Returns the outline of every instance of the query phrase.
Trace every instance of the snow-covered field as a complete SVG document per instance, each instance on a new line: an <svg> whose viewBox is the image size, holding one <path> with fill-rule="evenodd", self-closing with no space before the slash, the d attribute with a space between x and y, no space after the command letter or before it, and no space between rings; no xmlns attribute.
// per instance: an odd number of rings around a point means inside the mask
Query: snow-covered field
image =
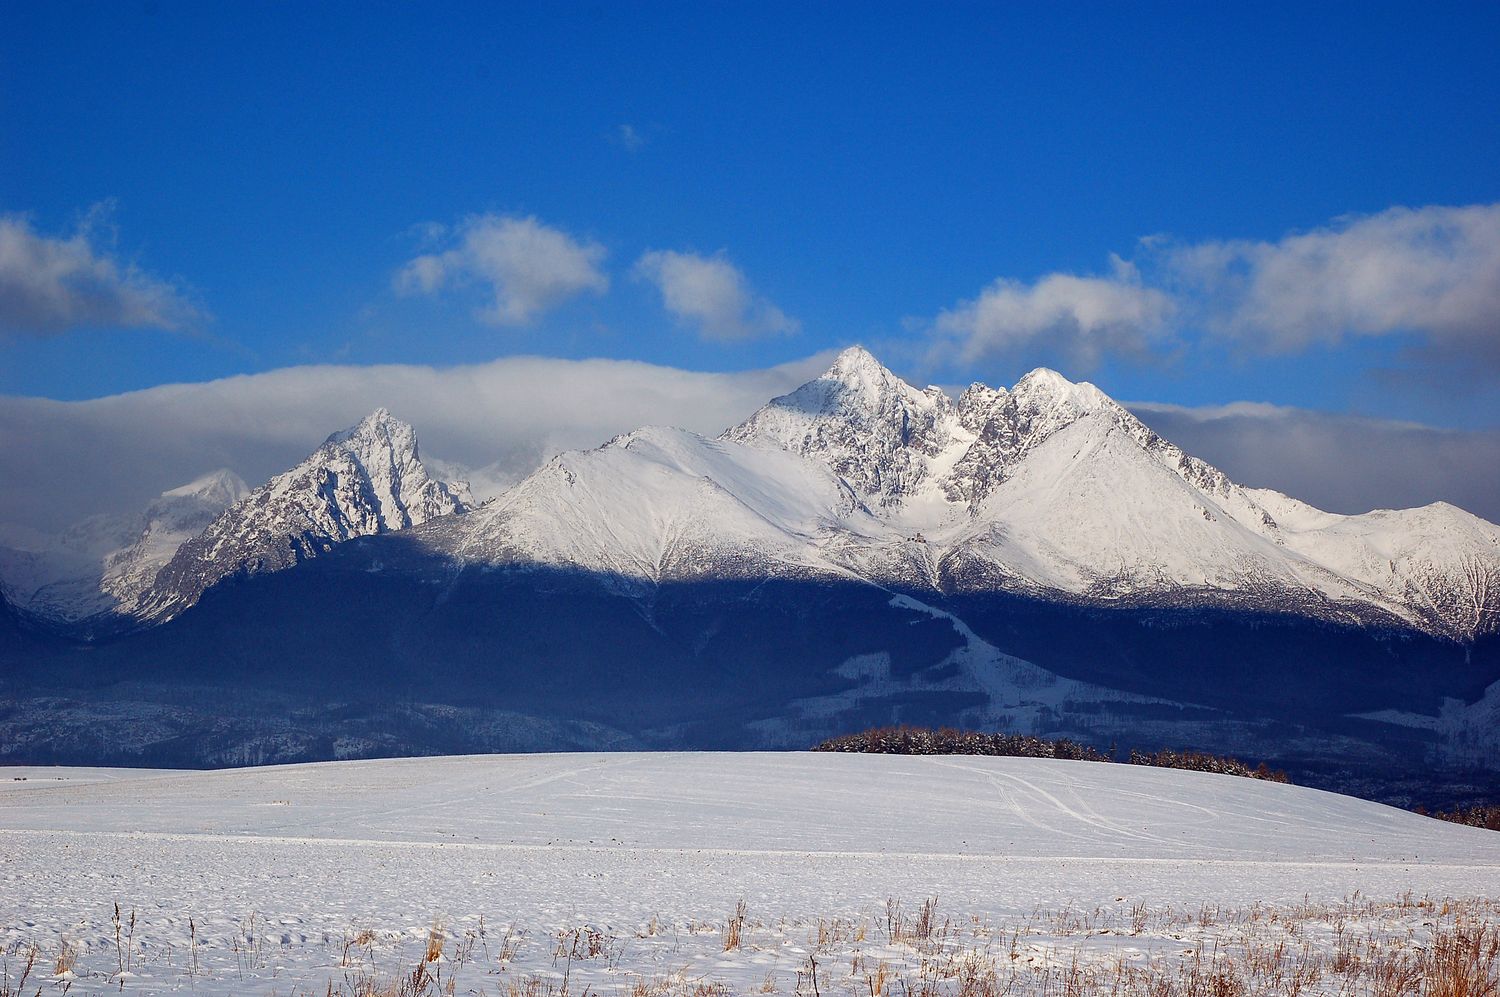
<svg viewBox="0 0 1500 997"><path fill-rule="evenodd" d="M1081 762L967 757L688 753L487 756L336 763L208 772L0 768L0 933L7 995L35 952L25 992L267 994L483 993L487 994L850 993L1111 993L1145 993L1150 979L1176 987L1160 993L1379 993L1382 977L1431 971L1434 956L1476 936L1478 967L1494 966L1479 925L1500 922L1500 836L1318 791L1205 774Z"/></svg>

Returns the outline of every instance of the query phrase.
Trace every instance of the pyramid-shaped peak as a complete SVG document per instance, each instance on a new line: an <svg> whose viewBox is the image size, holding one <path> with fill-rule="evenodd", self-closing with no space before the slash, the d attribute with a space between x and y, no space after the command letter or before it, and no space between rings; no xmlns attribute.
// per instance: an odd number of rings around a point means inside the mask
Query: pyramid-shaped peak
<svg viewBox="0 0 1500 997"><path fill-rule="evenodd" d="M838 385L843 393L852 392L859 395L883 395L895 391L902 393L917 393L917 389L907 383L882 364L872 353L860 346L853 346L842 351L827 370L811 384Z"/></svg>
<svg viewBox="0 0 1500 997"><path fill-rule="evenodd" d="M1093 384L1086 381L1073 382L1055 370L1039 366L1022 377L1011 390L1011 394L1024 403L1039 407L1065 405L1086 411L1107 407L1119 408L1118 404Z"/></svg>
<svg viewBox="0 0 1500 997"><path fill-rule="evenodd" d="M867 349L852 347L841 352L826 372L788 394L774 398L743 423L724 432L724 440L776 448L820 459L860 493L880 497L881 502L896 502L915 487L926 473L926 460L939 452L952 432L952 402L938 389L918 390L888 370Z"/></svg>
<svg viewBox="0 0 1500 997"><path fill-rule="evenodd" d="M1076 384L1054 369L1046 367L1037 367L1026 374L1017 382L1017 386L1028 385L1046 386L1056 389L1069 388Z"/></svg>
<svg viewBox="0 0 1500 997"><path fill-rule="evenodd" d="M842 350L824 376L842 377L854 374L891 374L871 352L862 346L856 345Z"/></svg>
<svg viewBox="0 0 1500 997"><path fill-rule="evenodd" d="M394 428L408 429L409 425L393 417L388 409L384 407L378 407L355 426L350 433L364 433L384 431L388 432Z"/></svg>
<svg viewBox="0 0 1500 997"><path fill-rule="evenodd" d="M415 445L415 434L411 425L396 418L384 407L379 407L350 428L334 433L327 438L325 444L341 444L353 441L384 439L396 437L410 437Z"/></svg>

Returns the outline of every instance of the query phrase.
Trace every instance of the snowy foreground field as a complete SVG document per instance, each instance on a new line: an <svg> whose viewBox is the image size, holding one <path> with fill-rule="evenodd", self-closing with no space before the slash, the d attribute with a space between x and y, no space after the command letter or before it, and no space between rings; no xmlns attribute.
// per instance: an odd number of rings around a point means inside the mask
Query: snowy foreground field
<svg viewBox="0 0 1500 997"><path fill-rule="evenodd" d="M337 763L208 772L0 768L0 993L405 994L580 995L841 994L1440 994L1439 980L1463 974L1476 983L1500 967L1500 836L1322 792L1221 776L1096 763L973 757L928 758L800 753L489 756Z"/></svg>

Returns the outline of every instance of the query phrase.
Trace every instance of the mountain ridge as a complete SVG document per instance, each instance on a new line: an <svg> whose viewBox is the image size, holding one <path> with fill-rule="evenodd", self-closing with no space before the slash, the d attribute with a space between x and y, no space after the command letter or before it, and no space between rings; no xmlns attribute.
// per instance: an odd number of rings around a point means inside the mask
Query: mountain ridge
<svg viewBox="0 0 1500 997"><path fill-rule="evenodd" d="M1098 605L1209 603L1253 608L1277 605L1311 616L1376 626L1407 625L1463 643L1500 629L1500 529L1447 503L1349 516L1327 513L1270 489L1247 488L1163 438L1096 386L1038 367L1007 388L974 383L953 399L936 387L914 388L860 347L850 347L818 377L771 401L714 439L665 427L642 427L593 449L560 453L452 528L454 560L557 563L644 582L760 571L862 578L875 584L946 593L991 589ZM290 567L354 537L398 530L477 509L464 484L437 481L422 463L414 429L379 408L355 426L332 434L307 459L246 495L243 483L214 492L224 511L192 537L148 527L131 546L109 553L97 591L85 581L86 616L111 616L129 626L152 625L180 613L224 576Z"/></svg>
<svg viewBox="0 0 1500 997"><path fill-rule="evenodd" d="M956 404L936 389L915 390L858 347L842 354L823 376L768 404L715 439L649 426L595 448L561 455L496 500L490 511L459 532L463 560L484 560L486 547L523 560L530 542L537 561L660 580L673 544L681 571L849 573L880 585L914 585L942 592L994 589L1107 605L1170 603L1174 596L1245 606L1281 605L1320 618L1410 625L1463 643L1500 627L1500 529L1449 505L1340 518L1268 490L1247 489L1166 441L1094 386L1039 368L1008 389L971 386ZM570 507L581 488L596 490L589 513L577 511L564 544L534 522L507 536L505 523L534 510ZM598 538L591 553L579 545L589 535ZM621 561L610 544L635 551Z"/></svg>
<svg viewBox="0 0 1500 997"><path fill-rule="evenodd" d="M907 384L863 349L840 355L824 374L712 438L670 427L643 426L591 449L562 452L482 506L427 473L412 429L380 409L218 516L159 572L138 616L88 644L0 650L32 704L0 719L0 756L83 760L114 749L69 731L104 704L148 701L129 756L137 761L292 760L386 751L483 750L501 728L535 730L538 745L563 743L579 721L610 742L660 747L790 747L872 723L954 723L1159 748L1183 743L1227 753L1252 753L1327 780L1419 778L1425 764L1493 764L1500 656L1495 607L1500 529L1447 504L1342 517L1265 489L1246 488L1165 440L1095 386L1040 368L1007 387L970 386L957 397ZM370 736L392 722L391 703L413 704L397 735ZM441 733L431 719L448 714L474 729Z"/></svg>

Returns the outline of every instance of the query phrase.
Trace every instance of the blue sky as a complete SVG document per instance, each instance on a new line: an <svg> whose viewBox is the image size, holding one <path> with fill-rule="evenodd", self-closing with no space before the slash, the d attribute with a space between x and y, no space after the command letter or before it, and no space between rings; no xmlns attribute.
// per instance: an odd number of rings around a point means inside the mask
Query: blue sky
<svg viewBox="0 0 1500 997"><path fill-rule="evenodd" d="M75 274L42 295L43 273L0 274L0 393L70 399L306 364L469 364L515 354L633 359L696 370L750 370L861 341L917 380L1007 383L1042 362L1126 398L1197 406L1248 400L1478 430L1500 425L1500 283L1493 259L1500 243L1500 8L1493 4L1075 5L313 5L43 2L0 7L0 209L21 257L69 245Z"/></svg>

